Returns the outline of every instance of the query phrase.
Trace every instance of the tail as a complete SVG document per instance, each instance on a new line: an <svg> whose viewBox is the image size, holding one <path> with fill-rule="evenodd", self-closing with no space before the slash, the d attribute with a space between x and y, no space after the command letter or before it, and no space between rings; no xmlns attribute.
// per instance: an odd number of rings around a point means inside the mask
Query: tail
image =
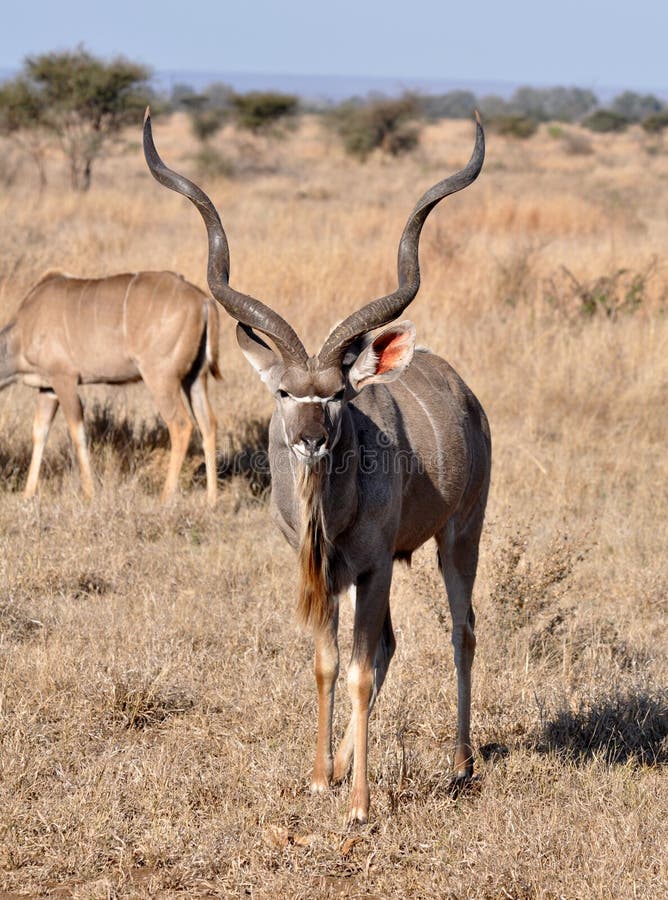
<svg viewBox="0 0 668 900"><path fill-rule="evenodd" d="M1 388L15 381L17 376L16 356L17 346L17 334L15 330L16 322L13 320L4 327L0 332L0 388Z"/></svg>
<svg viewBox="0 0 668 900"><path fill-rule="evenodd" d="M217 307L214 301L208 298L204 309L206 322L206 361L209 366L209 371L214 378L219 380L222 376L218 365L219 347L219 315Z"/></svg>

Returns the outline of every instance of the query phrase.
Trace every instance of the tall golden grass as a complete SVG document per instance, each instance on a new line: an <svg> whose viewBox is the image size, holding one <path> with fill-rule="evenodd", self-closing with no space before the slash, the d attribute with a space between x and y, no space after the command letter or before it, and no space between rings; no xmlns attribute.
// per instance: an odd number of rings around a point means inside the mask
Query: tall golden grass
<svg viewBox="0 0 668 900"><path fill-rule="evenodd" d="M476 185L442 203L426 225L421 246L422 288L410 311L420 339L453 363L480 398L490 418L496 459L476 595L478 650L474 671L473 729L477 774L472 790L455 801L447 793L457 707L446 604L431 545L416 555L412 570L397 568L392 601L399 646L370 730L371 824L350 834L344 828L347 786L324 799L306 793L316 724L311 642L295 625L295 560L270 521L262 480L227 479L217 511L206 510L195 446L177 504L165 512L156 501L166 462L166 438L144 389L85 389L99 491L91 505L81 501L64 428L58 424L47 452L40 498L27 504L19 497L29 458L33 392L17 385L0 394L0 571L0 887L10 896L132 897L169 896L660 897L666 893L668 720L666 613L668 358L668 151L637 129L613 137L543 129L526 143L489 135L486 166ZM309 118L284 143L253 143L226 129L218 143L239 173L231 179L200 179L221 212L231 244L233 285L276 306L314 350L337 318L394 287L396 246L406 217L422 190L466 162L474 139L469 122L428 126L421 149L411 158L352 163ZM31 283L51 266L81 275L169 267L204 285L207 240L191 204L155 184L142 162L138 128L124 152L102 163L88 195L69 194L59 158L50 159L50 184L40 198L27 165L0 193L0 313L6 321ZM272 401L236 349L231 322L222 321L221 383L212 392L223 455L261 445ZM155 139L167 163L194 175L196 149L184 118L154 121ZM339 734L349 713L343 688L335 725ZM345 610L341 629L344 652L349 648L350 617Z"/></svg>

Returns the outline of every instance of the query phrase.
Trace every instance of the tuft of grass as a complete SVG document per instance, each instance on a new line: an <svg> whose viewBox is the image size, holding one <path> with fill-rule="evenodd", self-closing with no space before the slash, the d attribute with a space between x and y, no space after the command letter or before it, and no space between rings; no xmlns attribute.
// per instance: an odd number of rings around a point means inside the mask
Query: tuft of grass
<svg viewBox="0 0 668 900"><path fill-rule="evenodd" d="M561 277L555 276L548 280L546 292L552 305L568 314L574 310L582 316L589 317L601 314L613 320L622 315L629 315L637 312L646 301L650 281L656 276L658 260L655 256L643 270L637 271L625 268L619 268L607 275L601 275L588 282L580 281L567 267L562 266Z"/></svg>
<svg viewBox="0 0 668 900"><path fill-rule="evenodd" d="M147 674L130 671L114 678L112 708L114 716L127 729L143 729L162 723L171 717L185 713L193 708L195 702L184 690L164 683L164 672Z"/></svg>
<svg viewBox="0 0 668 900"><path fill-rule="evenodd" d="M570 581L576 566L586 558L589 548L573 541L568 534L558 534L553 536L544 550L539 554L529 552L527 531L519 530L508 535L506 541L496 552L492 566L493 576L490 592L490 600L506 615L510 627L520 627L567 594ZM551 634L563 624L562 614L556 614L546 629Z"/></svg>

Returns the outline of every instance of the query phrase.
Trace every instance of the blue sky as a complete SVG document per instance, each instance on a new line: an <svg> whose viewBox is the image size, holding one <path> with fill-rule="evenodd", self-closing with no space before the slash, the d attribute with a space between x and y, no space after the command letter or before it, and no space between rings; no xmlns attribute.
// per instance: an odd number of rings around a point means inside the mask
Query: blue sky
<svg viewBox="0 0 668 900"><path fill-rule="evenodd" d="M156 71L255 72L371 76L521 83L540 85L576 85L595 89L606 86L668 90L668 0L561 0L557 3L537 0L481 0L474 2L438 0L331 0L323 3L316 0L179 0L112 0L103 4L89 0L16 0L6 4L0 36L0 69L18 68L26 54L73 47L81 42L93 53L107 57L118 54L148 64Z"/></svg>

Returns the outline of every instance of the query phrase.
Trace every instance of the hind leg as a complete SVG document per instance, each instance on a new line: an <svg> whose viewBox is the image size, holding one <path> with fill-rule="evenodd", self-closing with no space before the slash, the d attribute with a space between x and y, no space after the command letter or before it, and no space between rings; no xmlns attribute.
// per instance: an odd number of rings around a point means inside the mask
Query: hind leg
<svg viewBox="0 0 668 900"><path fill-rule="evenodd" d="M166 423L169 431L171 448L167 475L161 497L162 504L167 504L174 496L177 489L179 475L185 458L193 428L191 417L185 401L181 381L174 375L161 375L153 373L142 373L143 380L154 398L159 411Z"/></svg>
<svg viewBox="0 0 668 900"><path fill-rule="evenodd" d="M189 398L193 413L201 433L205 459L207 486L207 501L210 506L214 507L217 497L216 442L216 419L209 401L207 391L207 374L204 370L193 383L189 391Z"/></svg>
<svg viewBox="0 0 668 900"><path fill-rule="evenodd" d="M473 772L473 752L470 741L471 675L476 643L475 632L475 617L471 601L474 582L476 576L481 525L458 535L450 522L437 537L439 563L444 578L452 620L452 639L457 677L458 697L457 738L455 752L455 783L461 783L471 779Z"/></svg>

